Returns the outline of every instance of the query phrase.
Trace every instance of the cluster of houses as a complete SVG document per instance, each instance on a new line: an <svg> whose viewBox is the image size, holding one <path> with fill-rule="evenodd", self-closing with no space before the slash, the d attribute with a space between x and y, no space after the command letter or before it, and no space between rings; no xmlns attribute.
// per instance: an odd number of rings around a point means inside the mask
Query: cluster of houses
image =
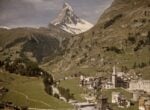
<svg viewBox="0 0 150 110"><path fill-rule="evenodd" d="M113 69L113 72L111 78L97 77L86 77L82 75L80 77L80 86L85 87L90 90L105 89L109 89L122 88L129 92L133 94L133 99L127 99L124 95L119 92L112 92L112 104L116 104L121 108L126 108L130 107L132 102L138 102L139 104L139 110L150 110L150 80L142 80L140 76L142 75L136 75L133 71L131 75L130 73L118 72L117 73L116 68L114 65ZM107 110L105 109L97 109L100 110Z"/></svg>
<svg viewBox="0 0 150 110"><path fill-rule="evenodd" d="M80 77L80 86L83 86L89 89L90 90L96 89L100 87L101 85L101 77L84 77L82 74Z"/></svg>
<svg viewBox="0 0 150 110"><path fill-rule="evenodd" d="M113 72L111 78L99 77L86 77L82 75L80 77L80 84L81 86L85 86L89 89L95 89L99 88L104 89L113 89L117 87L129 88L130 82L130 81L136 79L134 78L138 79L138 76L132 76L127 73L121 72L116 72L116 68L114 65L113 70Z"/></svg>

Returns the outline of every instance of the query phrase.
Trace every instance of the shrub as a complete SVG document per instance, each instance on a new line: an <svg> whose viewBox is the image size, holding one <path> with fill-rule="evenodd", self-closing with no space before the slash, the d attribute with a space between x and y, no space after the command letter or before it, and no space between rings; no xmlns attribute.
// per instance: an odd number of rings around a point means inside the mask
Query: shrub
<svg viewBox="0 0 150 110"><path fill-rule="evenodd" d="M58 99L59 99L59 95L55 93L54 96L55 97Z"/></svg>
<svg viewBox="0 0 150 110"><path fill-rule="evenodd" d="M65 98L66 98L67 101L69 101L69 99L74 99L74 95L70 93L70 90L68 89L66 89L62 87L58 87L59 90L61 95Z"/></svg>
<svg viewBox="0 0 150 110"><path fill-rule="evenodd" d="M110 20L105 23L104 25L104 29L105 29L110 26L114 23L117 22L115 21L119 19L124 15L121 14L119 14L117 15Z"/></svg>
<svg viewBox="0 0 150 110"><path fill-rule="evenodd" d="M123 52L122 51L116 47L114 46L110 47L107 47L106 51L107 50L108 51L112 51L119 54Z"/></svg>
<svg viewBox="0 0 150 110"><path fill-rule="evenodd" d="M137 40L133 37L129 36L128 38L128 42L129 40L133 45L136 41Z"/></svg>

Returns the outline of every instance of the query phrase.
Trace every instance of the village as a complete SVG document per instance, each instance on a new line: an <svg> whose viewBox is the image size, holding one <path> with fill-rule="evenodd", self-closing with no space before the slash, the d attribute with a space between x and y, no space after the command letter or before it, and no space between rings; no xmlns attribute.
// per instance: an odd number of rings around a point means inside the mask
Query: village
<svg viewBox="0 0 150 110"><path fill-rule="evenodd" d="M113 67L113 73L112 71L111 77L105 77L99 76L91 77L82 75L74 76L75 77L79 77L79 79L80 79L78 83L80 87L85 88L86 88L86 94L84 97L86 101L85 102L81 102L76 100L71 100L67 101L64 99L62 100L73 105L75 110L113 110L112 105L116 105L119 108L129 108L135 105L136 103L138 106L138 110L150 110L150 80L144 80L142 79L140 74L138 74L138 75L134 73L130 74L131 73L118 72L116 68L116 66ZM28 107L24 107L14 106L16 105L10 102L4 102L0 104L0 108L6 110L25 110L29 109ZM1 87L0 90L0 96L2 96L6 94L9 90L7 88L3 87ZM108 90L111 90L110 94L111 96L110 97L106 96L105 92L103 92ZM121 89L122 90L130 94L132 94L132 97L127 97L126 94L122 93ZM66 77L62 80L68 80L69 78L70 77ZM59 93L59 91L55 88L56 89L55 92Z"/></svg>
<svg viewBox="0 0 150 110"><path fill-rule="evenodd" d="M110 78L104 77L87 77L83 75L80 76L80 86L82 87L86 87L87 89L87 90L91 91L89 97L85 97L87 101L88 102L79 103L75 103L76 109L77 110L112 110L111 105L114 104L118 106L118 108L128 108L132 106L133 106L136 102L138 106L138 110L150 110L150 80L144 80L142 79L140 73L139 75L126 73L117 71L115 65L113 68L113 72ZM111 95L111 102L108 102L108 97L104 96L102 91L104 90L112 90ZM120 88L125 91L133 95L132 96L131 98L127 98L124 93L123 95L120 91L115 92L117 91L114 90L118 88ZM99 91L99 95L96 94L97 91Z"/></svg>

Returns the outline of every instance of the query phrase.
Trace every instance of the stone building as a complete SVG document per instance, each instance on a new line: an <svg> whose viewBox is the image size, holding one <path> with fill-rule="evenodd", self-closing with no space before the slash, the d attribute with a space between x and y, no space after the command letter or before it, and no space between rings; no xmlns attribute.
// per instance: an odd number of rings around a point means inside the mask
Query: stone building
<svg viewBox="0 0 150 110"><path fill-rule="evenodd" d="M98 97L98 98L96 110L111 110L108 103L107 98L101 95Z"/></svg>
<svg viewBox="0 0 150 110"><path fill-rule="evenodd" d="M129 90L142 90L146 92L150 93L150 80L134 80L130 82L129 85Z"/></svg>

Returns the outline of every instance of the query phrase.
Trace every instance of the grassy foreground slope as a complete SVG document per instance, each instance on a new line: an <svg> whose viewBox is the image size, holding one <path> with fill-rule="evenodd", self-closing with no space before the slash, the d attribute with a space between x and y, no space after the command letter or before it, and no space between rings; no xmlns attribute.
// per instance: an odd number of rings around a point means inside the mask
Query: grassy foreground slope
<svg viewBox="0 0 150 110"><path fill-rule="evenodd" d="M44 90L44 86L42 80L39 78L30 78L22 76L6 73L0 73L0 86L3 86L9 89L9 91L4 97L0 97L1 98L0 100L3 101L12 101L14 104L19 105L25 105L30 107L31 108L51 109L62 110L71 109L72 107L72 106L55 98L48 95Z"/></svg>

